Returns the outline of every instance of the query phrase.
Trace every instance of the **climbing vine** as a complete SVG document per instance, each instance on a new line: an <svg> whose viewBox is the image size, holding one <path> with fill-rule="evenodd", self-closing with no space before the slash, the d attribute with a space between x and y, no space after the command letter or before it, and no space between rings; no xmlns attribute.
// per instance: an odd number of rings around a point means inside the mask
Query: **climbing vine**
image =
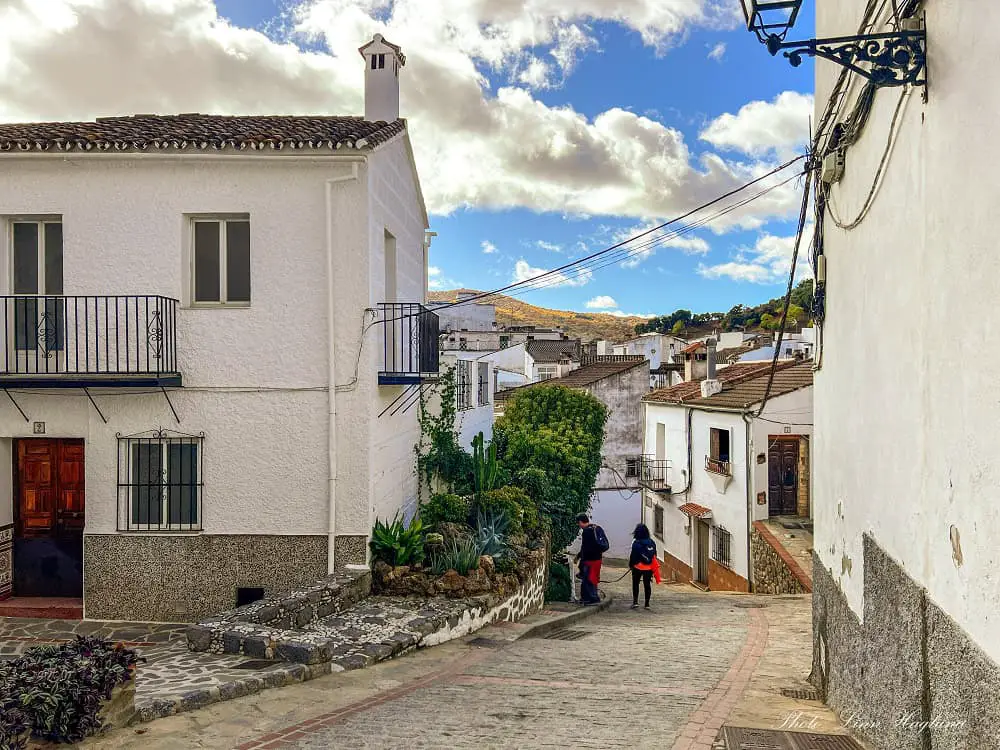
<svg viewBox="0 0 1000 750"><path fill-rule="evenodd" d="M442 491L460 495L471 494L473 487L473 470L472 457L460 447L456 429L457 403L456 397L457 389L455 368L450 368L442 374L436 387L426 392L421 391L419 409L420 439L415 449L421 498L432 492ZM438 395L437 404L433 403L433 395Z"/></svg>

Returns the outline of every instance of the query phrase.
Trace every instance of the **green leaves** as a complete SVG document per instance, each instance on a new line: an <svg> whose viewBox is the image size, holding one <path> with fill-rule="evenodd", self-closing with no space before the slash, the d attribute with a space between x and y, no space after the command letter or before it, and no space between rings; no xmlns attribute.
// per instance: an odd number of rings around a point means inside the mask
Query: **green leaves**
<svg viewBox="0 0 1000 750"><path fill-rule="evenodd" d="M30 726L34 738L55 742L76 743L102 729L99 713L102 703L110 698L115 687L131 680L135 665L142 660L136 652L100 639L79 637L76 641L59 646L46 646L28 650L22 657L10 662L0 662L0 748L24 748L22 733Z"/></svg>
<svg viewBox="0 0 1000 750"><path fill-rule="evenodd" d="M409 566L421 563L424 558L423 524L420 518L415 517L407 527L398 512L391 521L387 523L377 519L374 526L370 543L373 559L382 561L392 566Z"/></svg>
<svg viewBox="0 0 1000 750"><path fill-rule="evenodd" d="M479 432L473 439L472 443L473 447L473 468L475 491L477 495L493 490L497 485L498 476L497 447L492 441L488 446L484 446L484 432Z"/></svg>
<svg viewBox="0 0 1000 750"><path fill-rule="evenodd" d="M478 568L482 552L476 539L453 540L445 547L444 551L434 556L431 563L432 571L435 575L442 575L449 570L455 570L459 575L466 576L469 572Z"/></svg>
<svg viewBox="0 0 1000 750"><path fill-rule="evenodd" d="M431 496L429 500L420 505L419 515L426 528L433 528L442 523L451 523L465 525L469 523L470 505L468 499L457 495L445 493L440 493Z"/></svg>

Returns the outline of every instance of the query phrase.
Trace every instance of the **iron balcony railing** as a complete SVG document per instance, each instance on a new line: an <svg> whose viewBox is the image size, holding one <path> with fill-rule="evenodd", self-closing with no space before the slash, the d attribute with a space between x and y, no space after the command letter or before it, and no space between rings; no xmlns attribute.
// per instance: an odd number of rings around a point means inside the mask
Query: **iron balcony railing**
<svg viewBox="0 0 1000 750"><path fill-rule="evenodd" d="M102 296L2 295L2 364L0 382L22 381L26 384L54 385L90 382L94 384L129 381L180 385L177 358L177 300L157 295Z"/></svg>
<svg viewBox="0 0 1000 750"><path fill-rule="evenodd" d="M653 456L641 456L639 460L639 486L654 492L663 493L669 493L671 488L668 482L668 474L670 467L670 461L663 459L657 459Z"/></svg>
<svg viewBox="0 0 1000 750"><path fill-rule="evenodd" d="M439 370L439 317L420 303L395 303L379 303L378 308L381 333L381 363L377 381L382 385L403 385L419 383L438 376Z"/></svg>
<svg viewBox="0 0 1000 750"><path fill-rule="evenodd" d="M709 472L725 476L731 476L731 463L727 460L717 459L710 456L705 456L705 469Z"/></svg>

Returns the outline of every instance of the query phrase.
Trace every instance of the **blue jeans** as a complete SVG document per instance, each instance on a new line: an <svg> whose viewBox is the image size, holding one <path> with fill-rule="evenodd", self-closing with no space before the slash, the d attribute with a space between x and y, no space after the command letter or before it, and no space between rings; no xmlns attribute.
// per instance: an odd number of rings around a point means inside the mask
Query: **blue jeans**
<svg viewBox="0 0 1000 750"><path fill-rule="evenodd" d="M579 568L581 576L581 600L585 603L596 603L600 601L600 598L597 586L591 581L590 572L591 561L580 561Z"/></svg>

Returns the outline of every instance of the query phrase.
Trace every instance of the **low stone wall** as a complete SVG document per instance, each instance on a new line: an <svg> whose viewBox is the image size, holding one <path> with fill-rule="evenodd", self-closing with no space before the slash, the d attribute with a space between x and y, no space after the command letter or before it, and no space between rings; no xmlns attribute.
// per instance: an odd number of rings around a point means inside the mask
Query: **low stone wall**
<svg viewBox="0 0 1000 750"><path fill-rule="evenodd" d="M810 593L812 589L811 581L791 555L786 551L763 522L754 522L751 534L751 549L753 568L753 589L756 594L797 594Z"/></svg>
<svg viewBox="0 0 1000 750"><path fill-rule="evenodd" d="M191 651L209 651L215 653L243 653L260 658L273 658L274 642L286 631L303 628L317 621L349 608L369 595L371 587L371 572L357 574L344 573L328 577L308 586L279 597L264 599L224 613L190 627L187 631L188 646Z"/></svg>
<svg viewBox="0 0 1000 750"><path fill-rule="evenodd" d="M265 588L265 594L289 590L316 580L327 574L328 541L326 536L220 535L207 534L174 536L134 534L89 534L84 537L84 604L86 619L143 622L194 622L235 606L238 587Z"/></svg>

